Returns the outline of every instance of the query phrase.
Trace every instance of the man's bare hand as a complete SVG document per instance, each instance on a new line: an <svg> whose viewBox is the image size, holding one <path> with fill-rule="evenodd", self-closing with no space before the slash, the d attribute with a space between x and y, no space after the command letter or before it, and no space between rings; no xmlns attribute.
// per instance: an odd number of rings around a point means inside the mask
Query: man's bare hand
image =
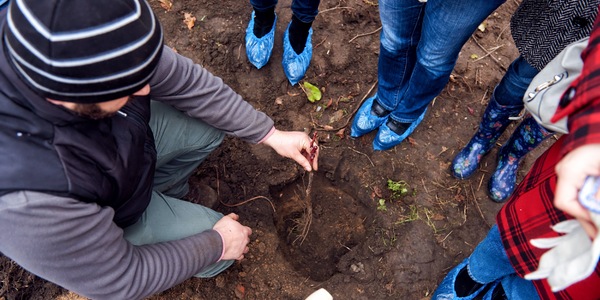
<svg viewBox="0 0 600 300"><path fill-rule="evenodd" d="M302 132L292 131L280 131L276 129L263 143L274 149L279 155L292 159L302 166L306 171L317 170L318 168L318 160L319 150L318 147L316 153L311 165L308 158L304 155L311 152L311 138L306 134Z"/></svg>
<svg viewBox="0 0 600 300"><path fill-rule="evenodd" d="M249 236L252 234L251 228L243 225L238 222L239 216L236 214L232 213L225 216L216 223L213 227L221 236L223 240L223 254L221 258L223 260L242 260L248 251Z"/></svg>

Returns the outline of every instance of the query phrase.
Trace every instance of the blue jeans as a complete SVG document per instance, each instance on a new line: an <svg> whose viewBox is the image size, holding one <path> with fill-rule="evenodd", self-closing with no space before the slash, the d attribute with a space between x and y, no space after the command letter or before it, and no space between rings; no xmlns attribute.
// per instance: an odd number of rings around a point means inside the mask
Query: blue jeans
<svg viewBox="0 0 600 300"><path fill-rule="evenodd" d="M320 0L293 0L292 2L291 9L294 15L302 22L306 23L313 22L318 13L318 7L320 3ZM275 7L278 1L276 0L250 0L251 5L253 6L254 10L261 11L267 10Z"/></svg>
<svg viewBox="0 0 600 300"><path fill-rule="evenodd" d="M463 0L459 1L437 0L428 0L426 4L415 0L379 0L380 17L383 29L380 38L380 50L378 66L378 101L385 109L390 110L392 119L405 123L412 123L423 113L427 106L441 91L447 83L450 75L456 63L460 50L481 22L506 0Z"/></svg>
<svg viewBox="0 0 600 300"><path fill-rule="evenodd" d="M476 281L480 283L485 284L500 280L508 299L539 299L538 294L532 282L519 277L510 263L503 246L500 233L496 224L490 230L485 239L481 241L470 256L467 265L470 276Z"/></svg>
<svg viewBox="0 0 600 300"><path fill-rule="evenodd" d="M520 56L512 62L501 81L496 87L494 91L494 96L497 103L503 105L514 107L519 106L523 107L523 97L527 88L532 80L539 71L528 63Z"/></svg>

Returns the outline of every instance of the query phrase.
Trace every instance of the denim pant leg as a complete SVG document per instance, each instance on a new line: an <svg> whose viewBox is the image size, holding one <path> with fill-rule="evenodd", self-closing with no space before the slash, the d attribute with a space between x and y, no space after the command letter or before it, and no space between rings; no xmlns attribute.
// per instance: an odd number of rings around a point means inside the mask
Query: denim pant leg
<svg viewBox="0 0 600 300"><path fill-rule="evenodd" d="M189 117L170 106L153 100L151 104L152 113L150 123L154 135L157 152L157 161L154 182L154 189L171 197L182 198L188 191L188 179L200 164L222 141L225 134L219 130L200 121Z"/></svg>
<svg viewBox="0 0 600 300"><path fill-rule="evenodd" d="M407 86L407 83L411 76L416 58L416 47L420 39L422 20L425 9L425 4L415 0L379 0L379 9L382 28L380 36L380 51L378 61L378 88L377 95L378 101L386 110L393 111Z"/></svg>
<svg viewBox="0 0 600 300"><path fill-rule="evenodd" d="M416 13L403 11L400 6L415 7L418 2L414 0L380 0L380 12L382 24L389 23L389 30L382 33L382 47L386 49L380 52L380 56L388 53L401 53L407 58L400 66L387 63L382 66L380 59L379 70L380 87L378 91L378 97L383 98L387 105L381 104L387 109L394 108L391 117L396 120L407 123L415 120L421 115L428 105L441 91L447 83L451 72L455 65L460 51L464 44L482 21L506 0L491 0L487 1L473 0L454 1L440 0L430 0L422 7L424 11L419 18L415 18ZM397 86L381 86L382 81L386 83L396 83ZM382 2L390 2L397 3L381 6ZM390 11L389 6L398 8ZM413 22L422 22L420 25Z"/></svg>
<svg viewBox="0 0 600 300"><path fill-rule="evenodd" d="M318 13L318 8L321 0L293 0L292 3L291 9L294 15L301 21L305 23L313 22Z"/></svg>
<svg viewBox="0 0 600 300"><path fill-rule="evenodd" d="M276 0L250 0L250 4L251 4L254 10L259 11L264 11L273 8L277 5L278 1Z"/></svg>
<svg viewBox="0 0 600 300"><path fill-rule="evenodd" d="M529 281L519 277L512 266L505 251L497 225L494 225L490 230L484 240L480 242L473 252L469 257L468 264L468 270L471 277L476 281L483 284L489 283L500 280L507 295L509 295L509 299L539 299L534 285Z"/></svg>
<svg viewBox="0 0 600 300"><path fill-rule="evenodd" d="M513 106L523 106L523 97L526 90L532 80L539 71L525 61L523 57L520 56L512 62L501 81L496 87L494 91L494 95L496 102L502 105Z"/></svg>

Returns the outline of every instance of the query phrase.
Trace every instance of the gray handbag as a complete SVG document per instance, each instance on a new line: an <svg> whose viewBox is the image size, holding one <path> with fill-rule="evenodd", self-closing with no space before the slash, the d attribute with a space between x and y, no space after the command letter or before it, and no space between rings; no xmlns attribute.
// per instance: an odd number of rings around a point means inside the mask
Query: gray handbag
<svg viewBox="0 0 600 300"><path fill-rule="evenodd" d="M567 122L567 116L556 122L550 121L556 111L562 95L570 85L580 74L583 66L583 62L581 58L581 54L588 44L589 36L576 42L570 44L553 59L533 78L524 95L523 100L526 111L531 114L538 123L547 129L561 133L568 133ZM513 120L517 120L523 117L524 112L519 116L509 118Z"/></svg>

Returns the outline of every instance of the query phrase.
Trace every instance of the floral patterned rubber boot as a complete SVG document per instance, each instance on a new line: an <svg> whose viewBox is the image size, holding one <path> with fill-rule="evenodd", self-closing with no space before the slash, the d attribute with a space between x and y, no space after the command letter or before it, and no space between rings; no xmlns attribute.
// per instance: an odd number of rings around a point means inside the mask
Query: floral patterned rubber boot
<svg viewBox="0 0 600 300"><path fill-rule="evenodd" d="M519 125L508 141L501 148L498 155L498 165L490 180L488 185L490 197L496 202L502 202L508 199L513 192L515 187L518 165L522 157L534 149L547 138L555 133L548 130L537 123L533 117L527 116Z"/></svg>
<svg viewBox="0 0 600 300"><path fill-rule="evenodd" d="M451 167L451 172L454 177L460 179L464 179L469 177L476 171L483 156L489 152L500 135L503 133L510 122L509 117L517 114L522 110L522 106L511 106L501 105L495 101L495 97L492 96L484 113L480 124L478 130L469 142L457 155L452 162Z"/></svg>

